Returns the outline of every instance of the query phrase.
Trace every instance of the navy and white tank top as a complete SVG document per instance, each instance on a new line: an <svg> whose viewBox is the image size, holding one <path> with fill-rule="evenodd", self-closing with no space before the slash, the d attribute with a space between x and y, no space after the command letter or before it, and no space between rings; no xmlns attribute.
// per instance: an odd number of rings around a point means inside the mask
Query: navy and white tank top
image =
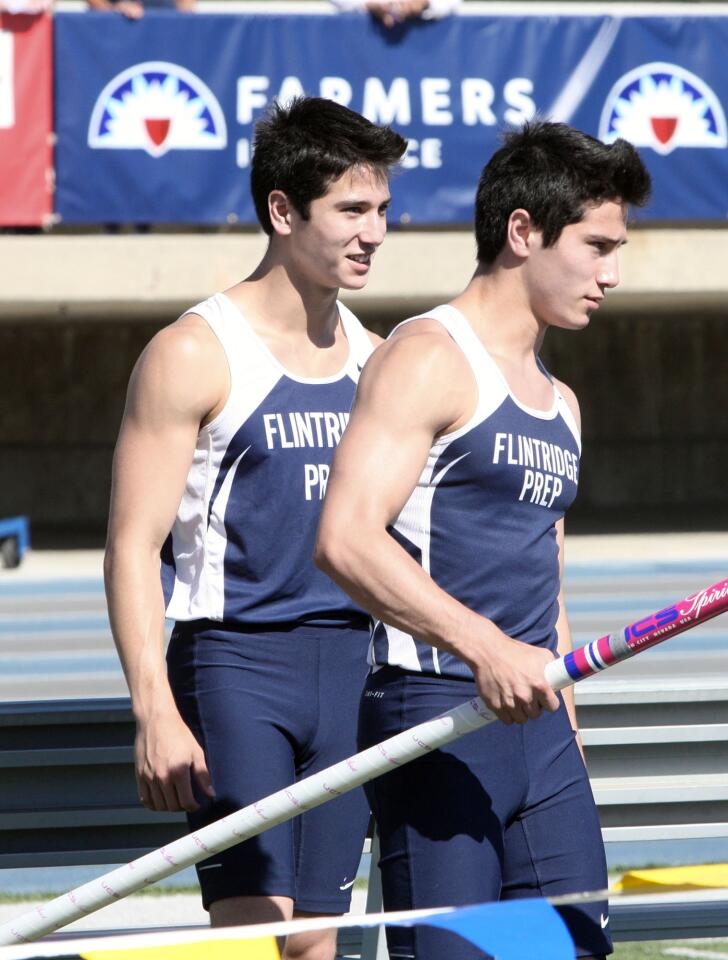
<svg viewBox="0 0 728 960"><path fill-rule="evenodd" d="M423 316L439 320L463 352L472 369L479 393L475 413L461 429L435 439L416 487L389 532L431 576L438 585L469 608L491 619L511 638L554 649L560 577L555 525L576 496L581 443L578 427L565 400L554 385L553 406L546 412L524 406L511 394L506 379L463 315L452 306L441 306ZM462 660L381 621L375 622L369 656L373 666L394 665L406 670L450 677L472 678L471 671Z"/></svg>
<svg viewBox="0 0 728 960"><path fill-rule="evenodd" d="M221 293L188 310L203 317L221 342L230 368L230 394L222 411L200 430L177 517L162 553L162 575L167 617L182 621L208 619L254 628L260 626L271 629L280 625L341 626L365 625L369 619L340 588L311 562L318 522L333 454L347 422L359 373L374 345L354 315L342 304L337 305L350 351L343 369L327 379L308 379L291 374L280 364L229 298Z"/></svg>

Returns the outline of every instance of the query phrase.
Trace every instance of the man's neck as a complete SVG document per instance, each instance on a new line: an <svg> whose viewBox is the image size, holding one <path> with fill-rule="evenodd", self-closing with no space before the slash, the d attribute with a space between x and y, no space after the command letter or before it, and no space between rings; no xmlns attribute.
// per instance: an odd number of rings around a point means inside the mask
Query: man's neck
<svg viewBox="0 0 728 960"><path fill-rule="evenodd" d="M452 301L452 305L464 314L487 349L492 353L515 358L531 356L540 349L545 331L532 309L517 270L506 270L497 266L490 268L478 267L470 282L463 292Z"/></svg>
<svg viewBox="0 0 728 960"><path fill-rule="evenodd" d="M306 333L309 339L318 346L329 346L333 341L339 321L337 302L338 290L323 288L300 276L286 263L272 256L269 251L251 275L231 289L228 294L245 313L253 324L282 335Z"/></svg>

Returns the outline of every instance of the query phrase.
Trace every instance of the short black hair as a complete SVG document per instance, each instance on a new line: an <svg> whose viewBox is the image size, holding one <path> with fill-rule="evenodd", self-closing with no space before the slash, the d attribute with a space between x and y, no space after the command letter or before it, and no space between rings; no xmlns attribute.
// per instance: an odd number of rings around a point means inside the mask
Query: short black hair
<svg viewBox="0 0 728 960"><path fill-rule="evenodd" d="M580 222L588 205L611 201L642 207L649 199L651 184L650 176L634 147L622 138L608 145L564 123L535 121L506 136L504 144L493 156L483 170L479 181L475 206L475 230L478 262L492 264L505 245L508 220L514 210L521 208L528 212L536 228L541 231L545 248L555 244L565 226Z"/></svg>
<svg viewBox="0 0 728 960"><path fill-rule="evenodd" d="M332 182L351 169L369 167L386 177L391 167L400 161L407 147L407 141L388 126L375 125L359 114L331 100L314 97L297 97L283 105L274 102L267 114L256 124L251 174L251 190L259 222L269 237L273 231L268 208L268 198L272 190L282 190L303 219L308 219L310 203L324 195Z"/></svg>

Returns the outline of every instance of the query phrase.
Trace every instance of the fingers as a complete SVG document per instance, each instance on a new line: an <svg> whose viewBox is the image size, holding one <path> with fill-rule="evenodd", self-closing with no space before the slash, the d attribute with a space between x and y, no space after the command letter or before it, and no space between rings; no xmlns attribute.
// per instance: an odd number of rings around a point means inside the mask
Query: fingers
<svg viewBox="0 0 728 960"><path fill-rule="evenodd" d="M546 679L544 673L545 664L553 658L551 653L541 649L529 648L523 643L517 648L515 644L510 647L508 656L479 671L474 671L480 695L487 705L505 725L521 724L539 717L544 711L553 712L560 708L560 700Z"/></svg>
<svg viewBox="0 0 728 960"><path fill-rule="evenodd" d="M513 724L522 724L526 722L530 719L536 719L542 714L542 704L537 700L518 700L514 699L497 707L495 704L487 704L503 723L509 726Z"/></svg>
<svg viewBox="0 0 728 960"><path fill-rule="evenodd" d="M137 770L137 783L139 798L140 802L146 807L151 810L160 811L166 810L164 795L156 781L144 775Z"/></svg>
<svg viewBox="0 0 728 960"><path fill-rule="evenodd" d="M209 772L203 754L201 750L193 763L193 773L197 784L204 793L211 798L215 798L215 792Z"/></svg>
<svg viewBox="0 0 728 960"><path fill-rule="evenodd" d="M191 768L187 766L176 771L168 788L166 795L170 810L175 809L190 812L198 810L200 806L194 795L192 781Z"/></svg>
<svg viewBox="0 0 728 960"><path fill-rule="evenodd" d="M199 804L194 795L192 783L191 770L189 764L163 773L138 775L139 798L144 805L150 809L159 812L192 812L199 809Z"/></svg>
<svg viewBox="0 0 728 960"><path fill-rule="evenodd" d="M542 694L540 701L542 707L550 712L556 712L560 706L560 701L555 691L551 687L547 685Z"/></svg>
<svg viewBox="0 0 728 960"><path fill-rule="evenodd" d="M135 746L136 768L138 789L140 801L151 810L173 812L193 812L201 807L196 795L211 797L215 795L202 747L176 713L164 713L138 725Z"/></svg>
<svg viewBox="0 0 728 960"><path fill-rule="evenodd" d="M137 763L137 781L140 801L151 810L174 812L192 812L198 810L200 805L195 795L195 789L209 797L214 797L215 793L202 749L195 741L189 754L181 757L164 759L158 756L154 762L148 754L140 753Z"/></svg>

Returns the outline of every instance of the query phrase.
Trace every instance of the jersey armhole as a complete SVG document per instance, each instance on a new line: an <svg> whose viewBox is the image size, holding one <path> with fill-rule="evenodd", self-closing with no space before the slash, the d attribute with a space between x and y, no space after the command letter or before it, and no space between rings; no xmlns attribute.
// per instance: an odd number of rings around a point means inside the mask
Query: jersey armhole
<svg viewBox="0 0 728 960"><path fill-rule="evenodd" d="M186 311L182 316L193 314L199 317L213 334L222 351L228 371L229 381L229 388L228 393L218 413L210 420L200 426L199 434L208 433L214 433L215 429L225 418L236 390L236 380L230 353L231 345L227 341L223 306L216 295ZM220 316L213 319L213 315L216 307Z"/></svg>

